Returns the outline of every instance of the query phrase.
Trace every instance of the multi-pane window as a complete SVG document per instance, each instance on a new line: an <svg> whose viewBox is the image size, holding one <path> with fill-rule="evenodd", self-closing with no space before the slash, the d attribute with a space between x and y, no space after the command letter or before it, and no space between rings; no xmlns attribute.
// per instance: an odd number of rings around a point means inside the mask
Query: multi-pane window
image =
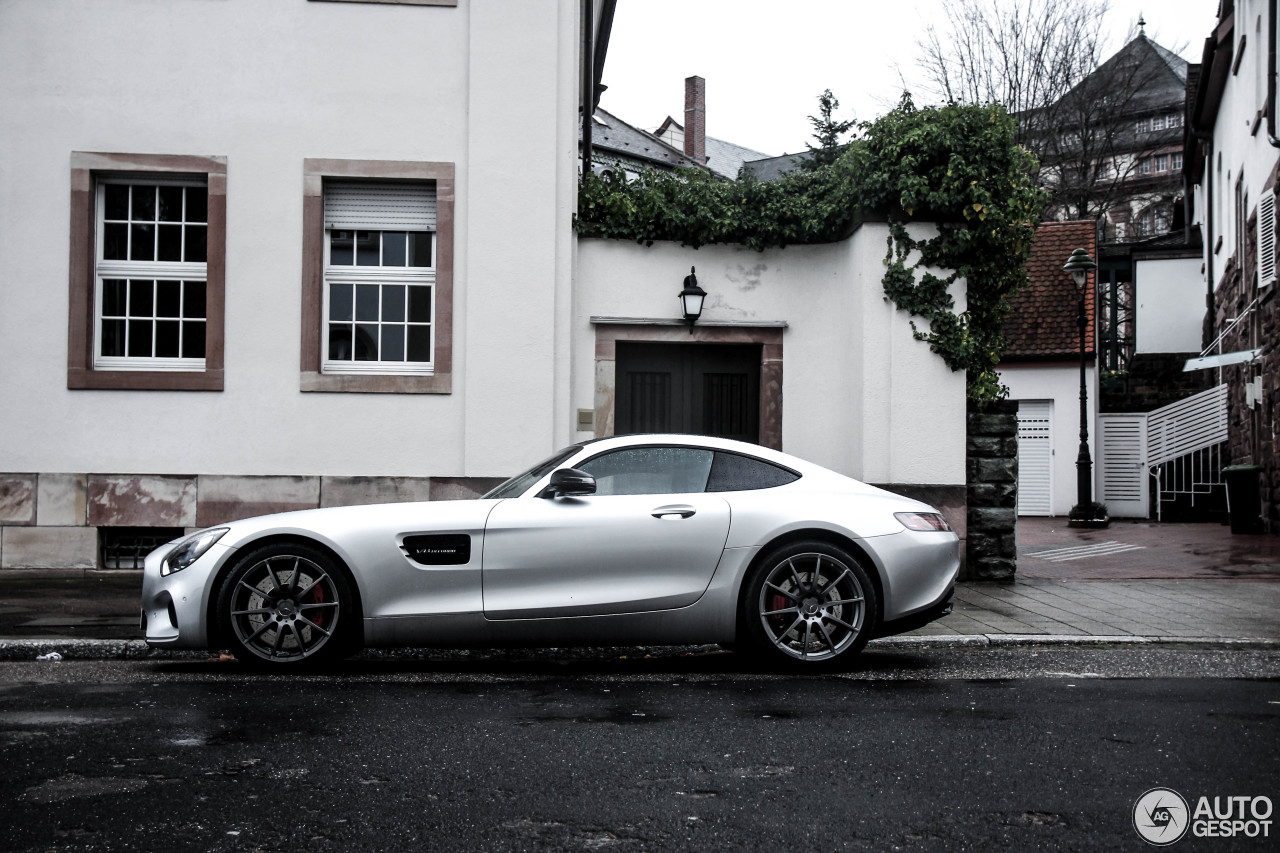
<svg viewBox="0 0 1280 853"><path fill-rule="evenodd" d="M141 176L135 179L99 179L96 191L97 227L94 304L94 368L126 370L204 370L206 356L208 197L206 184Z"/></svg>
<svg viewBox="0 0 1280 853"><path fill-rule="evenodd" d="M435 200L433 187L421 184L383 184L337 183L325 190L326 237L323 356L323 373L375 373L430 374L433 370L435 264L434 233Z"/></svg>
<svg viewBox="0 0 1280 853"><path fill-rule="evenodd" d="M1168 129L1176 129L1182 127L1183 117L1181 113L1171 113L1162 115L1141 118L1137 120L1135 128L1137 133L1157 132Z"/></svg>
<svg viewBox="0 0 1280 853"><path fill-rule="evenodd" d="M1182 153L1175 153L1171 155L1171 168L1175 170L1181 170L1183 166L1183 157Z"/></svg>
<svg viewBox="0 0 1280 853"><path fill-rule="evenodd" d="M1152 158L1148 158L1141 159L1139 166L1139 172L1144 175L1152 173Z"/></svg>
<svg viewBox="0 0 1280 853"><path fill-rule="evenodd" d="M1169 167L1169 155L1157 155L1155 158L1155 171L1160 172L1168 171Z"/></svg>

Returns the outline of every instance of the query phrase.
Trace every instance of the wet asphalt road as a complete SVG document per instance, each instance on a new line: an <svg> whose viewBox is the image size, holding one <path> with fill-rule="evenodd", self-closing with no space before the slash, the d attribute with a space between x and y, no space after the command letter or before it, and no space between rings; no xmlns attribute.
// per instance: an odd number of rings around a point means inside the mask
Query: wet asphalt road
<svg viewBox="0 0 1280 853"><path fill-rule="evenodd" d="M1146 849L1131 824L1134 801L1152 786L1168 786L1187 796L1266 795L1280 804L1280 649L1126 648L962 649L868 652L856 673L801 678L753 670L732 654L661 656L499 654L353 662L331 676L255 676L226 661L0 663L1 850L31 850L1134 850ZM1183 839L1174 850L1272 850L1272 839Z"/></svg>

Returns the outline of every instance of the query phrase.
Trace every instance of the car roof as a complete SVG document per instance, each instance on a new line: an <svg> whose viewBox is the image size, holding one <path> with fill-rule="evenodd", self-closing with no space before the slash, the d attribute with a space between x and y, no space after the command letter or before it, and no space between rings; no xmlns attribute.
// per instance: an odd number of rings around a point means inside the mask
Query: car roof
<svg viewBox="0 0 1280 853"><path fill-rule="evenodd" d="M721 450L752 456L803 472L826 471L821 467L794 456L756 444L731 439L712 436L674 433L645 433L590 439L579 443L584 449L588 447L595 451L633 446L667 445L699 447L714 450Z"/></svg>

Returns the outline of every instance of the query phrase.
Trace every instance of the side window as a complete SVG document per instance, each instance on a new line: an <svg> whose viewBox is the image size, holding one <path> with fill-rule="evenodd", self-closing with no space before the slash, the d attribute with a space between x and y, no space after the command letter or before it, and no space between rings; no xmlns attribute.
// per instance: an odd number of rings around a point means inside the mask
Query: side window
<svg viewBox="0 0 1280 853"><path fill-rule="evenodd" d="M715 454L711 451L694 448L670 447L635 447L604 454L581 465L580 469L595 476L598 495L682 494L704 492Z"/></svg>
<svg viewBox="0 0 1280 853"><path fill-rule="evenodd" d="M706 491L711 492L754 490L771 488L792 482L799 478L798 474L776 465L754 458L726 452L716 452L715 457L706 486Z"/></svg>

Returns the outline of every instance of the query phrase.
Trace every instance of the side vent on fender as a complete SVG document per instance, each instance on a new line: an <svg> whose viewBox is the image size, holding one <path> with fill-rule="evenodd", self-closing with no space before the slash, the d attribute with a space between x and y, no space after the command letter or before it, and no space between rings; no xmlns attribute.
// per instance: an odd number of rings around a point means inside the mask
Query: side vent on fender
<svg viewBox="0 0 1280 853"><path fill-rule="evenodd" d="M469 563L471 558L471 536L466 534L420 534L404 536L401 546L402 550L415 563L426 566L462 565Z"/></svg>

